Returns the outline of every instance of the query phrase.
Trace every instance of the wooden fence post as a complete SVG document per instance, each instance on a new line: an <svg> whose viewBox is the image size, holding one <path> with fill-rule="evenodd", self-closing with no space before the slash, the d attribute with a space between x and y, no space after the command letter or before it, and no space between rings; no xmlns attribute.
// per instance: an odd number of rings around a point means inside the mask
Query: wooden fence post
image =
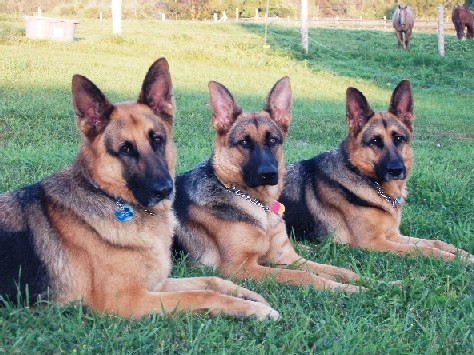
<svg viewBox="0 0 474 355"><path fill-rule="evenodd" d="M301 23L302 41L302 45L306 55L307 54L308 54L309 47L308 30L308 22L307 24L308 16L308 0L301 0Z"/></svg>
<svg viewBox="0 0 474 355"><path fill-rule="evenodd" d="M438 8L438 47L439 53L441 56L445 56L445 51L444 30L444 5L439 5Z"/></svg>

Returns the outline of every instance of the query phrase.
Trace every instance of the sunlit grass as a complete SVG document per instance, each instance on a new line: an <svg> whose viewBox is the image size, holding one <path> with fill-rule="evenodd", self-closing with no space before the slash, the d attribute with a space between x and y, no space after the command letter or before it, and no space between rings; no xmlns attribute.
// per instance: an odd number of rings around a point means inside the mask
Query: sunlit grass
<svg viewBox="0 0 474 355"><path fill-rule="evenodd" d="M432 34L414 34L411 53L399 52L391 32L361 31L311 30L311 53L305 57L300 49L298 29L270 26L268 39L271 48L263 49L263 26L187 22L124 21L122 37L111 36L111 22L80 20L74 44L25 39L21 18L1 17L0 30L0 191L8 191L36 181L70 164L77 152L79 137L73 118L70 90L71 76L78 72L93 80L113 102L136 98L148 66L160 56L166 56L170 63L178 110L175 122L174 135L179 151L178 172L183 172L210 155L214 138L210 123L207 87L208 80L216 80L226 85L244 110L260 110L271 86L285 74L291 77L294 97L293 120L285 147L285 157L291 161L306 158L338 145L345 135L345 91L348 86L359 87L375 110L386 110L392 89L403 77L412 80L415 97L415 167L408 185L410 195L404 213L402 232L416 236L441 239L473 252L473 180L474 122L472 118L474 41L457 42L451 34L447 38L447 58L439 58ZM369 252L327 242L320 244L298 243L295 248L306 258L351 268L374 280L403 280L403 288L373 285L368 292L358 295L347 295L279 285L270 280L260 283L246 281L241 284L262 294L283 315L279 322L260 322L202 315L150 316L137 322L87 312L78 305L59 307L51 305L34 309L16 308L9 305L0 309L0 352L45 353L59 352L98 353L249 353L253 354L326 352L334 353L474 353L474 283L472 267L457 261L448 264L436 259ZM173 276L218 275L208 268L192 266L179 257L173 270Z"/></svg>

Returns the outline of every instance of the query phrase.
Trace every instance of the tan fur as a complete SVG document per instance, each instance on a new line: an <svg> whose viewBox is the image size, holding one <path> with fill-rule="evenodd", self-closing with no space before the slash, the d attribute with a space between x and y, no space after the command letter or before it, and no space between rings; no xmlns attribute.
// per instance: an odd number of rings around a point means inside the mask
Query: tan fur
<svg viewBox="0 0 474 355"><path fill-rule="evenodd" d="M393 209L388 202L384 201L373 191L366 191L364 195L375 204L384 203L384 211L369 209L363 209L357 208L353 216L348 216L355 207L345 206L339 211L345 215L347 229L341 228L335 234L338 241L352 245L373 250L386 251L394 251L400 254L415 253L430 256L439 256L446 260L453 260L457 254L474 261L474 257L466 252L451 245L440 241L415 238L401 235L399 231L399 227L401 222L402 208ZM413 123L414 119L413 100L409 86L405 93L401 90L395 90L391 102L389 112L376 112L364 125L360 134L354 134L351 128L345 143L349 153L349 158L354 165L362 174L371 178L376 178L374 164L380 161L387 150L395 149L391 137L397 129L400 122L408 128L408 139L410 143L413 138ZM374 150L362 143L363 130L374 123L377 127L373 134L381 137L385 145L385 150ZM384 181L381 185L384 191L390 196L402 196L405 200L407 196L406 185L406 179ZM404 162L407 176L410 174L413 162L413 155L411 144L404 144L398 151ZM387 128L379 122L383 120L387 123Z"/></svg>
<svg viewBox="0 0 474 355"><path fill-rule="evenodd" d="M397 125L389 123L399 121L396 116L388 112L376 112L367 123L367 125L372 125L376 127L372 134L380 136L387 145L386 150L374 150L367 147L362 144L362 134L358 134L347 139L345 143L350 154L351 161L360 171L365 176L376 179L377 177L374 170L374 164L378 163L387 149L394 149L393 143L391 141L392 134L397 131ZM403 158L408 174L410 173L413 160L413 154L411 145L404 145L399 152ZM396 180L384 185L388 188L393 188L393 185L405 185L405 183ZM388 123L388 127L384 128L381 122L383 118ZM413 138L413 132L409 130L409 136L410 142Z"/></svg>
<svg viewBox="0 0 474 355"><path fill-rule="evenodd" d="M284 222L275 215L267 215L268 213L253 206L249 206L247 201L246 209L250 210L260 223L260 228L243 223L226 222L215 217L204 209L193 207L192 219L194 223L199 224L199 230L194 237L206 239L206 252L201 258L201 262L210 266L215 267L225 276L238 280L249 278L261 281L270 276L274 276L277 281L296 285L311 285L316 288L321 289L343 290L349 292L357 292L360 287L338 283L334 280L350 281L359 278L356 274L349 270L328 265L318 264L303 258L296 253L286 233ZM294 266L297 270L287 269L288 266Z"/></svg>
<svg viewBox="0 0 474 355"><path fill-rule="evenodd" d="M79 153L73 166L41 182L46 192L46 198L36 205L24 207L32 210L29 214L36 251L46 265L53 299L60 304L81 300L94 310L127 317L137 318L154 313L171 314L176 311L200 311L261 319L277 319L278 315L260 295L225 280L215 277L203 277L180 279L168 279L171 266L170 250L173 230L176 222L171 199L165 198L153 206L143 206L129 187L126 174L146 175L150 173L158 160L163 160L170 177L174 178L176 151L172 138L172 117L174 106L167 60L161 58L150 67L138 101L112 105L86 77L75 76L73 80L73 94L78 126L83 133ZM132 220L121 222L114 217L117 207L114 197L132 204L136 213ZM157 129L166 141L162 157L152 149L150 133ZM137 151L137 156L130 159L111 154L119 151L124 142L130 142ZM21 209L14 198L0 196L0 207L7 205L16 212ZM8 227L7 233L25 228L20 221ZM129 160L132 171L124 171L124 159ZM40 204L46 205L45 216L41 213ZM7 219L1 213L0 218Z"/></svg>
<svg viewBox="0 0 474 355"><path fill-rule="evenodd" d="M223 182L227 184L234 184L238 186L245 186L242 174L242 167L247 161L247 157L237 150L228 150L229 144L227 135L216 135L214 149L213 162L217 177ZM246 128L241 132L241 136L248 135L257 141L262 141L264 137L264 133L269 130L272 125L259 125L257 130L251 123L252 119L258 117L267 119L271 123L271 118L267 112L255 112L251 113L243 113L237 118L237 122ZM246 188L250 195L259 197L260 201L266 204L273 202L280 193L282 188L283 179L280 179L277 185L271 186L267 185L250 188ZM276 156L279 162L278 168L280 176L284 176L285 170L285 165L283 157L283 152L281 148L276 151ZM282 131L285 138L286 132Z"/></svg>
<svg viewBox="0 0 474 355"><path fill-rule="evenodd" d="M348 135L339 148L319 155L310 160L289 164L282 199L290 208L291 215L287 215L288 227L295 230L296 237L318 240L322 239L329 233L333 233L335 241L357 247L380 251L391 251L401 254L413 253L429 256L439 256L446 260L452 260L458 255L474 263L474 256L449 244L436 240L429 240L403 236L399 230L401 220L403 201L396 208L376 191L374 182L378 182L382 188L384 193L392 198L401 197L405 200L407 196L406 179L410 174L413 163L413 155L411 144L413 137L414 108L410 83L404 79L395 89L387 112L373 112L362 93L353 88L348 88L346 98ZM395 167L405 166L406 174L393 177L387 174L390 166Z"/></svg>
<svg viewBox="0 0 474 355"><path fill-rule="evenodd" d="M336 278L347 282L359 279L358 275L349 270L329 265L323 265L304 259L296 253L288 237L282 217L272 212L269 212L241 197L224 190L221 184L234 186L268 206L277 199L282 189L285 169L282 146L283 141L270 149L278 164L278 181L273 185L259 185L251 188L246 182L244 176L253 150L261 149L269 144L266 140L270 136L281 136L284 141L291 119L291 90L289 78L286 77L277 82L269 94L263 112L243 112L225 87L215 82L209 84L213 128L217 131L211 163L214 177L202 176L199 167L180 177L183 191L178 187L176 206L183 209L178 215L186 215L176 233L176 238L193 257L203 263L218 269L224 276L239 280L250 278L259 281L271 276L277 281L297 285L310 285L319 289L340 290L348 292L357 292L362 288L337 282ZM200 195L184 208L180 199L186 194L191 197ZM238 142L249 139L255 147L251 150L241 146ZM210 192L213 187L219 189L215 196ZM191 189L190 185L195 183L204 185ZM235 220L237 214L243 216L240 220Z"/></svg>

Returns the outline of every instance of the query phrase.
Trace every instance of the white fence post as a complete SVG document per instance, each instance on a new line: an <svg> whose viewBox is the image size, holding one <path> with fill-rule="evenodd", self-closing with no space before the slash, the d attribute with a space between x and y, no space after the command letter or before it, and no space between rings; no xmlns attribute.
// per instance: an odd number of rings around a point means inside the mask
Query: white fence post
<svg viewBox="0 0 474 355"><path fill-rule="evenodd" d="M305 52L305 54L308 54L309 47L308 28L308 0L301 0L301 22L302 42L302 46Z"/></svg>
<svg viewBox="0 0 474 355"><path fill-rule="evenodd" d="M439 53L441 56L445 56L445 51L444 30L444 5L439 5L438 8L438 47Z"/></svg>
<svg viewBox="0 0 474 355"><path fill-rule="evenodd" d="M112 0L112 12L113 30L113 34L120 35L121 33L122 27L121 18L122 8L122 4L121 0Z"/></svg>

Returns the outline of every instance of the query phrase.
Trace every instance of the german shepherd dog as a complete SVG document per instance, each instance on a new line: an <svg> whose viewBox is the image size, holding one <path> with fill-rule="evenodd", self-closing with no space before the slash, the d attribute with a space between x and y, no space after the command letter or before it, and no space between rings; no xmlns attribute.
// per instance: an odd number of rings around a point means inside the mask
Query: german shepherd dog
<svg viewBox="0 0 474 355"><path fill-rule="evenodd" d="M408 80L402 80L393 92L388 112L374 112L361 92L354 88L348 88L346 94L347 122L349 133L339 148L321 154L311 159L287 165L285 184L280 199L288 207L285 217L288 233L294 231L295 237L319 241L332 232L336 242L377 251L391 251L401 254L412 253L440 256L446 260L453 260L457 254L474 262L474 257L464 251L442 241L421 239L401 235L399 229L401 218L401 210L406 197L406 180L412 167L413 157L411 142L413 137L414 107L411 86Z"/></svg>
<svg viewBox="0 0 474 355"><path fill-rule="evenodd" d="M259 295L220 278L212 277L170 279L172 235L176 220L172 208L176 151L171 135L175 105L167 59L161 58L151 66L145 78L137 101L112 104L96 86L84 76L75 75L72 80L73 104L78 127L82 133L79 153L72 166L33 185L0 196L0 295L12 301L16 300L17 292L35 302L38 296L47 295L60 304L82 299L86 306L96 311L136 318L156 312L167 314L177 311L208 311L212 314L221 313L262 319L278 317L278 313Z"/></svg>
<svg viewBox="0 0 474 355"><path fill-rule="evenodd" d="M211 157L176 179L176 192L174 207L179 221L175 234L177 249L183 249L195 260L217 269L222 275L239 280L246 278L261 280L273 275L278 282L302 285L311 285L320 289L339 289L350 292L359 292L359 287L336 282L337 278L347 281L357 280L359 276L350 270L328 265L322 265L304 259L297 254L290 243L282 216L283 205L276 201L282 189L285 169L283 159L282 146L290 124L292 97L290 79L286 76L276 83L269 93L262 112L243 112L226 87L214 81L209 82L210 106L212 113L212 125L216 132L214 149ZM291 265L294 269L283 268Z"/></svg>

